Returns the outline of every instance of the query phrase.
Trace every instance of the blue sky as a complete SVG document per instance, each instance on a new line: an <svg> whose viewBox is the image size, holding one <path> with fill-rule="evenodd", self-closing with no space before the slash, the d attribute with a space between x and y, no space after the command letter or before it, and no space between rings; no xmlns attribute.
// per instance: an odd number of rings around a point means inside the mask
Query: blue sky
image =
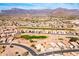
<svg viewBox="0 0 79 59"><path fill-rule="evenodd" d="M12 8L16 8L29 9L49 9L62 8L75 9L79 9L79 3L0 3L0 10L11 9Z"/></svg>

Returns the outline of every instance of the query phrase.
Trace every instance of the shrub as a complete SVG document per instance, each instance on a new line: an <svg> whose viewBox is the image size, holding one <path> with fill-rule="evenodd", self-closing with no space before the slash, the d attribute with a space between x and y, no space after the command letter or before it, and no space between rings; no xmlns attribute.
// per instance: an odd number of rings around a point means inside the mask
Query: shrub
<svg viewBox="0 0 79 59"><path fill-rule="evenodd" d="M58 38L59 40L63 40L63 38Z"/></svg>
<svg viewBox="0 0 79 59"><path fill-rule="evenodd" d="M75 37L68 37L71 39L68 41L73 42L77 42L75 41L79 40L79 38Z"/></svg>

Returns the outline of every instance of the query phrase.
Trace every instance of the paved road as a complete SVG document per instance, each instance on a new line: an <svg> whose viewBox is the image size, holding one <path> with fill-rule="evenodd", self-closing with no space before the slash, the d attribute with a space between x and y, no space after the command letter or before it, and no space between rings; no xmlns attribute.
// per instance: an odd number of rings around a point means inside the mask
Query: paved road
<svg viewBox="0 0 79 59"><path fill-rule="evenodd" d="M62 50L48 52L40 54L37 54L34 50L29 47L19 44L15 43L12 43L11 45L19 46L27 50L34 56L44 56L54 54L64 53L71 52L79 52L79 49L72 49L64 50L60 51ZM11 44L9 43L0 43L0 45L9 45Z"/></svg>
<svg viewBox="0 0 79 59"><path fill-rule="evenodd" d="M67 49L69 50L64 50L60 51L62 50L56 51L55 51L44 53L38 55L40 56L44 56L52 54L52 55L55 54L65 53L72 52L79 52L79 49Z"/></svg>
<svg viewBox="0 0 79 59"><path fill-rule="evenodd" d="M29 51L32 55L37 56L37 53L35 51L28 47L20 44L12 43L11 45L13 45L21 47ZM9 45L11 44L9 43L0 43L0 45Z"/></svg>

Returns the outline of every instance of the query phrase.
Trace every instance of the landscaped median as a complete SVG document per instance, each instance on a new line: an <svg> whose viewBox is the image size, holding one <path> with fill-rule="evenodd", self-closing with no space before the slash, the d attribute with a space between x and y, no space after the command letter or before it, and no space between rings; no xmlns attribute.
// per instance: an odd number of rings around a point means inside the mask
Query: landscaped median
<svg viewBox="0 0 79 59"><path fill-rule="evenodd" d="M24 26L20 26L16 28L21 29L38 29L49 30L68 30L72 31L70 30L74 31L74 29L72 28L64 28L66 29L62 28L63 29L56 28L44 27L28 27Z"/></svg>

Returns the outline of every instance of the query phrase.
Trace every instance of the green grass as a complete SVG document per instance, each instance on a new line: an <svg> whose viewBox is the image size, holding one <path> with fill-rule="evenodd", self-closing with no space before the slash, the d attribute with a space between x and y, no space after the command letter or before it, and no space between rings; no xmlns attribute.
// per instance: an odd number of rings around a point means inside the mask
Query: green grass
<svg viewBox="0 0 79 59"><path fill-rule="evenodd" d="M31 35L33 36L27 35L21 35L21 38L24 38L28 40L37 39L44 39L48 37L46 36L41 36Z"/></svg>

